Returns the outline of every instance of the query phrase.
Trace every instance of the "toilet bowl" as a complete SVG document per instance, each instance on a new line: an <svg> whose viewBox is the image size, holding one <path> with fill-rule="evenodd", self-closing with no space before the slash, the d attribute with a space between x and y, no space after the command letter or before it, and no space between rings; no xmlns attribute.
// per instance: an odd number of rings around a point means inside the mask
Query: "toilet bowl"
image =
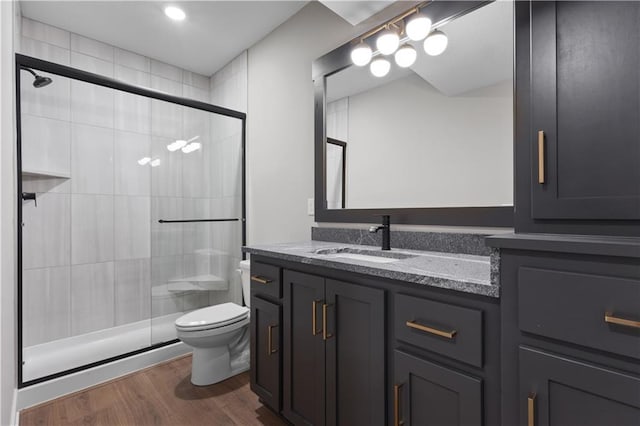
<svg viewBox="0 0 640 426"><path fill-rule="evenodd" d="M242 279L242 289L246 307L233 303L225 303L196 310L183 315L175 321L177 337L186 344L193 348L191 382L198 386L205 386L219 382L247 370L249 366L249 357L248 353L250 312L249 307L249 261L244 261L240 264Z"/></svg>

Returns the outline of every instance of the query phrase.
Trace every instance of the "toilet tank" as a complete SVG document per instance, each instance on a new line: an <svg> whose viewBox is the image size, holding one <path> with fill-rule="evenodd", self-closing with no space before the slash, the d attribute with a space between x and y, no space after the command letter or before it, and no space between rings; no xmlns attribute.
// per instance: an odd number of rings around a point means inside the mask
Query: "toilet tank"
<svg viewBox="0 0 640 426"><path fill-rule="evenodd" d="M244 260L239 263L240 269L243 296L246 307L250 307L250 260Z"/></svg>

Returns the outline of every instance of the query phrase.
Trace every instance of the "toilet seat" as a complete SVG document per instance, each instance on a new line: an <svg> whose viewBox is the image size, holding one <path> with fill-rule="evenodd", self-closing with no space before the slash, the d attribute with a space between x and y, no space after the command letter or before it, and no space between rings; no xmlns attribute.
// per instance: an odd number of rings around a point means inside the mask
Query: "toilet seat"
<svg viewBox="0 0 640 426"><path fill-rule="evenodd" d="M218 305L212 306L196 310L186 314L177 319L175 323L176 329L180 331L199 331L225 327L242 321L248 318L249 314L249 308L241 306L234 303L225 303Z"/></svg>

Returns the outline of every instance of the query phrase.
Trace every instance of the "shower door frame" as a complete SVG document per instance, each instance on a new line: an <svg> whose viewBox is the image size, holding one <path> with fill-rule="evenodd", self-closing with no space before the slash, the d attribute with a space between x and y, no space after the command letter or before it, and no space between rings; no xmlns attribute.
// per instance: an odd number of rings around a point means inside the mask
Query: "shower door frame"
<svg viewBox="0 0 640 426"><path fill-rule="evenodd" d="M17 149L16 155L17 169L16 181L17 185L17 219L16 223L17 235L17 348L17 362L18 384L19 389L88 369L179 342L178 339L151 345L145 348L129 352L123 354L28 381L23 381L23 348L22 327L23 306L22 281L23 277L22 262L23 255L22 250L22 196L21 109L21 69L28 68L52 74L67 78L142 96L234 118L241 120L242 130L241 152L242 170L241 192L242 204L241 218L242 236L242 246L246 245L246 128L246 113L218 106L195 100L169 94L151 89L133 85L111 78L63 65L20 54L15 54L16 143ZM242 252L242 259L246 258L246 254Z"/></svg>

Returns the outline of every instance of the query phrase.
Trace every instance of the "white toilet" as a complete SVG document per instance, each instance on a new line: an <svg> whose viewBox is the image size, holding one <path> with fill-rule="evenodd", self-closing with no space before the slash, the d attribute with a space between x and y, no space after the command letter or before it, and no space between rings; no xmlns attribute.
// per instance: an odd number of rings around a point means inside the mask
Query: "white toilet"
<svg viewBox="0 0 640 426"><path fill-rule="evenodd" d="M249 261L241 261L240 268L243 295L246 306L240 306L234 303L226 303L195 310L180 317L175 322L178 338L186 344L193 347L193 352L191 382L198 386L205 386L219 382L249 369L249 333L250 311L248 307L250 299Z"/></svg>

